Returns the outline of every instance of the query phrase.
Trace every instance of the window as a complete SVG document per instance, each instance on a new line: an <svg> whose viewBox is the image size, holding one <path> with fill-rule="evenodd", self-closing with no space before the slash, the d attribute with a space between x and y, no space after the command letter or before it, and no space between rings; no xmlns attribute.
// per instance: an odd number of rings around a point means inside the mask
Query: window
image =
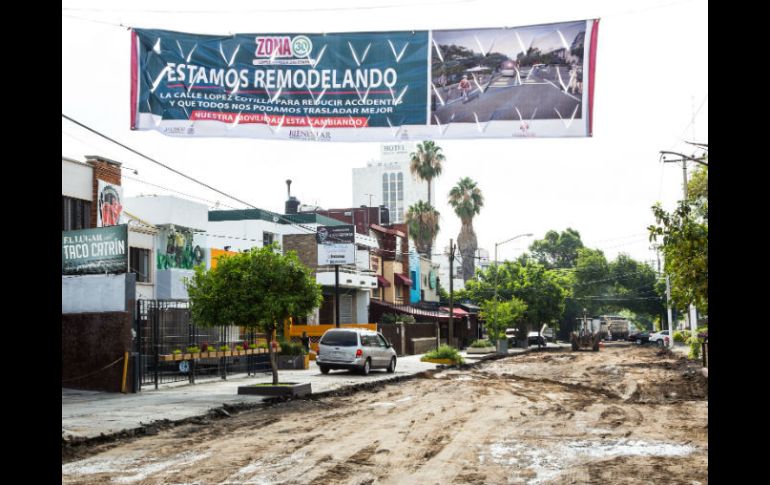
<svg viewBox="0 0 770 485"><path fill-rule="evenodd" d="M147 283L151 282L151 275L150 256L151 250L148 249L131 247L129 257L129 272L136 273L136 281Z"/></svg>
<svg viewBox="0 0 770 485"><path fill-rule="evenodd" d="M267 232L263 232L263 247L271 245L274 242L275 238L275 234Z"/></svg>
<svg viewBox="0 0 770 485"><path fill-rule="evenodd" d="M325 333L320 342L322 345L339 346L356 346L358 343L358 336L355 332L345 331L330 330Z"/></svg>
<svg viewBox="0 0 770 485"><path fill-rule="evenodd" d="M62 196L62 230L64 231L90 228L91 205L91 201Z"/></svg>

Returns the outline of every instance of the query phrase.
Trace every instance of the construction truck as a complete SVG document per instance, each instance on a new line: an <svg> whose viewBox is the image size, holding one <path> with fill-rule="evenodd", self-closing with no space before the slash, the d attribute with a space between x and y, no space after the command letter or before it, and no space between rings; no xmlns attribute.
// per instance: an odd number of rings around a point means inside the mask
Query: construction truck
<svg viewBox="0 0 770 485"><path fill-rule="evenodd" d="M570 336L571 346L572 350L575 351L583 349L586 350L598 351L602 339L604 334L601 330L601 321L597 319L588 320L585 316L582 319L578 318L579 325L577 330L572 332Z"/></svg>

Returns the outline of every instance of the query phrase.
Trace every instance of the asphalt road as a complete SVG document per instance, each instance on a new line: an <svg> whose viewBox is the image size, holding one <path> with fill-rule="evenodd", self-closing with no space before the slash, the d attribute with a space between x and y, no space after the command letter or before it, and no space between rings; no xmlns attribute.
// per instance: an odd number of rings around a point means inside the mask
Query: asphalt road
<svg viewBox="0 0 770 485"><path fill-rule="evenodd" d="M455 85L438 90L445 104L437 100L434 113L430 120L432 124L485 122L495 120L505 120L562 119L569 120L582 118L582 105L579 94L572 94L563 90L561 83L568 87L569 75L565 68L560 68L561 80L552 66L549 71L544 73L523 71L520 77L522 84L518 84L518 78L494 75L488 83L472 83L473 88L469 96L469 101L463 102Z"/></svg>

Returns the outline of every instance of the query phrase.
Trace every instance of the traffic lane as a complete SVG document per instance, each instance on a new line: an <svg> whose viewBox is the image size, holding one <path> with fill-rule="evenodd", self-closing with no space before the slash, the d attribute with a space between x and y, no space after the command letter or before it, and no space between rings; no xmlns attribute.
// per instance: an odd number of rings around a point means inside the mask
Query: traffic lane
<svg viewBox="0 0 770 485"><path fill-rule="evenodd" d="M561 119L571 119L574 112L574 119L582 118L582 103L553 85L548 83L542 84L527 84L502 88L490 88L467 103L457 102L441 106L437 105L430 123L437 124L436 117L441 124L464 122L476 122L475 113L480 123L492 120L519 120L519 112L524 120L541 119Z"/></svg>

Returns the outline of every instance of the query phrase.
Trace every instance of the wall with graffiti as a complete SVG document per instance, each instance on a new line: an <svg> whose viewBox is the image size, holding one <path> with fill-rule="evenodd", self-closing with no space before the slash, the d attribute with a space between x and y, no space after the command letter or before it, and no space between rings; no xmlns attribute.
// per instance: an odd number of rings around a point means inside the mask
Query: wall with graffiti
<svg viewBox="0 0 770 485"><path fill-rule="evenodd" d="M157 269L161 270L177 268L178 269L192 269L196 266L207 263L207 250L196 243L194 234L190 229L179 226L172 226L160 229L159 237L159 246L156 252L157 256Z"/></svg>

